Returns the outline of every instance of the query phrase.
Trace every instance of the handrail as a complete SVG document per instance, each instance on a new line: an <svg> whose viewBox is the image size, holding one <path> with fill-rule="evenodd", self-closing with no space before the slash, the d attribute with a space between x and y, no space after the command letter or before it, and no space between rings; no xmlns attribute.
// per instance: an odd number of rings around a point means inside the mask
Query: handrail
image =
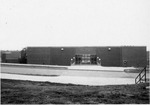
<svg viewBox="0 0 150 105"><path fill-rule="evenodd" d="M145 68L141 70L141 71L135 79L135 84L141 83L144 77L144 82L146 82L146 67L143 67ZM142 76L143 71L144 73Z"/></svg>

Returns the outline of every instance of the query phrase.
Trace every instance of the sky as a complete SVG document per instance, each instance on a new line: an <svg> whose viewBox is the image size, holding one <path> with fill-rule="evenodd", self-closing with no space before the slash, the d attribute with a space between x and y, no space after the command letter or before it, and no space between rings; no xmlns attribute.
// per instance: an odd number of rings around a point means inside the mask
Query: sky
<svg viewBox="0 0 150 105"><path fill-rule="evenodd" d="M20 50L26 47L31 46L147 46L147 50L150 50L150 0L0 0L0 50Z"/></svg>

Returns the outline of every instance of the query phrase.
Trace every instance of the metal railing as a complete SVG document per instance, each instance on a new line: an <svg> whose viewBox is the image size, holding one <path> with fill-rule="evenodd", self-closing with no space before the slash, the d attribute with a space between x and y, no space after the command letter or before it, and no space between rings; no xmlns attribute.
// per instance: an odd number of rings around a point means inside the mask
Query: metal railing
<svg viewBox="0 0 150 105"><path fill-rule="evenodd" d="M135 79L135 84L143 83L146 82L146 67L143 67L145 68L141 70L141 71Z"/></svg>

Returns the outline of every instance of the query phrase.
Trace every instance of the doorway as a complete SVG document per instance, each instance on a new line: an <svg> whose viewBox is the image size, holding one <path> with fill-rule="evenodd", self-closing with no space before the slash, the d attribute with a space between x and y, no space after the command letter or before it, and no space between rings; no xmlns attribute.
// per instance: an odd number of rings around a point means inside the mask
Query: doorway
<svg viewBox="0 0 150 105"><path fill-rule="evenodd" d="M75 64L77 64L81 65L82 63L82 65L86 64L87 66L87 64L92 65L96 65L97 63L97 56L96 55L86 54L82 54L78 55L75 55Z"/></svg>

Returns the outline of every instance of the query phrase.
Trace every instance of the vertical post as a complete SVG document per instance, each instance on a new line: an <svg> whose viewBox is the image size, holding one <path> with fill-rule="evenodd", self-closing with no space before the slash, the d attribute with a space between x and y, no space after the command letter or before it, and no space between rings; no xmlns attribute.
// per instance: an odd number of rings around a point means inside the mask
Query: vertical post
<svg viewBox="0 0 150 105"><path fill-rule="evenodd" d="M140 72L139 79L140 84L141 82L141 74Z"/></svg>
<svg viewBox="0 0 150 105"><path fill-rule="evenodd" d="M145 72L145 83L146 81L146 67L144 68L145 70L144 69Z"/></svg>
<svg viewBox="0 0 150 105"><path fill-rule="evenodd" d="M137 84L136 79L138 78L135 78L135 84Z"/></svg>

